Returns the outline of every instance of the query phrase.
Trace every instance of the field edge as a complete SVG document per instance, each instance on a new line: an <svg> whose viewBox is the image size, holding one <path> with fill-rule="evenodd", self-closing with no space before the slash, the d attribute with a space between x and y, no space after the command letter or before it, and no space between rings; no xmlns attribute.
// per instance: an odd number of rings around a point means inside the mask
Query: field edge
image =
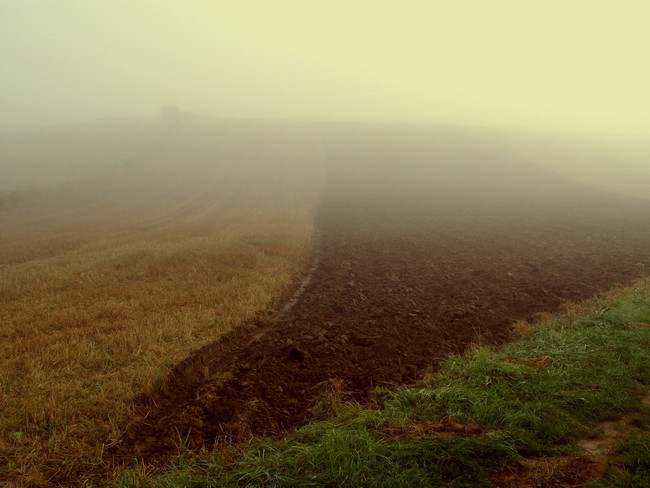
<svg viewBox="0 0 650 488"><path fill-rule="evenodd" d="M378 481L409 486L434 483L450 486L519 486L524 482L601 483L643 478L650 472L647 465L626 461L650 436L650 406L646 403L650 388L650 358L641 351L650 347L650 287L645 279L630 287L616 289L602 297L567 306L566 312L534 324L516 324L520 339L499 348L476 345L463 355L449 357L437 375L426 375L418 385L393 391L376 389L373 408L338 400L336 381L332 381L331 394L325 395L313 411L322 417L280 440L251 439L246 447L222 446L217 453L194 451L179 437L179 455L161 472L144 465L125 466L117 473L114 486L235 486L245 484L280 486L295 483L306 486L367 486ZM603 424L618 419L623 433L614 440L603 438ZM587 441L600 442L606 447L594 455L583 447Z"/></svg>

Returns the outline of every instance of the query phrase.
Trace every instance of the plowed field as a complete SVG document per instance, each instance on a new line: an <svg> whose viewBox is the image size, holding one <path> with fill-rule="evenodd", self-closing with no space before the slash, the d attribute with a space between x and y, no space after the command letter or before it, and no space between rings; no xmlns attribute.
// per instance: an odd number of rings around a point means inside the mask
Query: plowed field
<svg viewBox="0 0 650 488"><path fill-rule="evenodd" d="M403 138L367 150L364 136L348 140L332 136L325 144L331 159L329 183L315 221L319 230L314 249L314 265L294 301L252 324L243 325L179 364L162 387L135 400L136 414L112 454L121 460L135 456L152 461L175 451L179 436L188 433L194 447L212 445L253 435L279 435L310 420L319 397L333 388L346 398L366 401L373 387L411 383L450 354L462 352L470 343L501 343L511 338L511 325L519 319L533 319L537 313L558 311L564 302L583 299L620 284L627 284L650 267L650 206L647 202L619 197L584 188L535 168L519 170L514 156L505 156L490 147L490 156L499 160L486 172L479 163L485 148L468 151L448 144L445 161L466 161L450 170L442 166L424 176L417 161L425 156L409 156L409 165L399 164L400 145L413 148L412 142ZM375 165L350 164L361 155ZM373 134L373 141L382 140L382 134ZM426 147L419 154L432 153Z"/></svg>

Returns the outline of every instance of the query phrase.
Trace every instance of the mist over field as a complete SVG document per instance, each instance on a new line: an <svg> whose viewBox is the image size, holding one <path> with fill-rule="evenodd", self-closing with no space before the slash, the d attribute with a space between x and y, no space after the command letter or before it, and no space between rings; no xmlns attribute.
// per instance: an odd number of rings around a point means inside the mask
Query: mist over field
<svg viewBox="0 0 650 488"><path fill-rule="evenodd" d="M535 7L512 1L443 3L414 1L398 6L382 2L346 2L308 3L290 0L275 2L209 2L99 1L64 0L60 2L28 0L0 3L0 61L4 69L0 84L0 190L4 193L90 175L95 167L110 167L156 136L158 122L141 120L155 118L162 107L180 108L183 114L202 114L223 119L270 119L399 124L439 124L502 131L501 138L526 159L585 182L638 195L647 192L640 182L647 180L650 125L650 71L642 61L650 38L644 23L649 8L644 2L626 1L615 4L553 1Z"/></svg>
<svg viewBox="0 0 650 488"><path fill-rule="evenodd" d="M143 200L149 195L149 204L159 213L162 205L181 205L173 199L195 199L195 209L199 209L198 195L205 194L204 188L211 185L222 188L224 193L239 193L243 199L263 191L272 199L277 188L272 181L284 181L285 186L305 184L304 189L323 188L327 180L337 179L337 166L346 168L339 175L357 174L357 178L349 181L350 191L370 191L408 194L414 192L430 196L456 195L471 198L481 196L505 200L516 195L531 197L534 193L552 199L557 195L584 191L588 188L646 199L650 197L650 144L615 141L599 138L434 124L278 121L239 119L221 119L178 112L171 119L165 116L134 119L120 119L0 132L0 202L7 209L41 200L69 199L76 193L95 200L110 198L119 202L118 206L144 212ZM308 198L318 199L319 190Z"/></svg>

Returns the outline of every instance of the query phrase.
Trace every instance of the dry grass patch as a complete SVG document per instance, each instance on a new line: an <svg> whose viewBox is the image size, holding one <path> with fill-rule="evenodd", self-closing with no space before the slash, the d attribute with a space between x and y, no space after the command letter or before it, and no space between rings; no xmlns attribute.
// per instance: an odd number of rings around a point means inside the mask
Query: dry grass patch
<svg viewBox="0 0 650 488"><path fill-rule="evenodd" d="M311 143L307 136L281 164L274 161L290 148L274 148L271 134L258 140L257 153L246 150L219 163L212 137L186 127L133 168L123 169L84 184L43 192L29 202L0 207L0 478L0 482L12 486L82 485L103 475L102 452L119 437L118 426L129 416L132 397L162 382L170 368L183 357L264 310L290 288L293 279L302 271L311 248L313 209L320 193L321 178L316 162L300 160ZM182 153L186 158L180 167L173 162Z"/></svg>
<svg viewBox="0 0 650 488"><path fill-rule="evenodd" d="M239 232L206 230L203 239L189 239L180 232L172 242L137 241L107 250L70 251L60 256L3 267L0 295L2 385L1 450L8 455L11 472L23 476L33 472L42 461L47 460L49 478L83 452L87 463L97 462L102 446L117 435L114 424L128 413L129 399L163 379L169 367L193 350L210 342L235 325L251 318L286 290L292 279L301 269L309 250L309 230L286 228L276 234L259 235L257 244L248 243Z"/></svg>
<svg viewBox="0 0 650 488"><path fill-rule="evenodd" d="M520 320L512 324L512 333L515 339L522 339L527 338L533 335L535 331L534 327L528 322L524 320Z"/></svg>
<svg viewBox="0 0 650 488"><path fill-rule="evenodd" d="M485 433L486 429L480 425L474 424L464 424L450 421L446 422L436 422L421 420L412 420L402 425L388 425L383 428L383 433L386 434L389 441L395 440L404 441L427 439L453 439L458 437L479 435Z"/></svg>

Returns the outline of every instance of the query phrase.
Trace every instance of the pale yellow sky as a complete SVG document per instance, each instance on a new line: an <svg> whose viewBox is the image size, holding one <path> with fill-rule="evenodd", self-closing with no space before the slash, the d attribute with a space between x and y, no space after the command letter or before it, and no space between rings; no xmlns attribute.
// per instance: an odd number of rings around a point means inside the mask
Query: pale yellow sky
<svg viewBox="0 0 650 488"><path fill-rule="evenodd" d="M465 123L560 130L650 134L650 2L624 0L464 1L216 0L0 0L0 126L44 124L111 117L153 115L164 104L175 104L187 110L221 116L280 118L388 120Z"/></svg>

